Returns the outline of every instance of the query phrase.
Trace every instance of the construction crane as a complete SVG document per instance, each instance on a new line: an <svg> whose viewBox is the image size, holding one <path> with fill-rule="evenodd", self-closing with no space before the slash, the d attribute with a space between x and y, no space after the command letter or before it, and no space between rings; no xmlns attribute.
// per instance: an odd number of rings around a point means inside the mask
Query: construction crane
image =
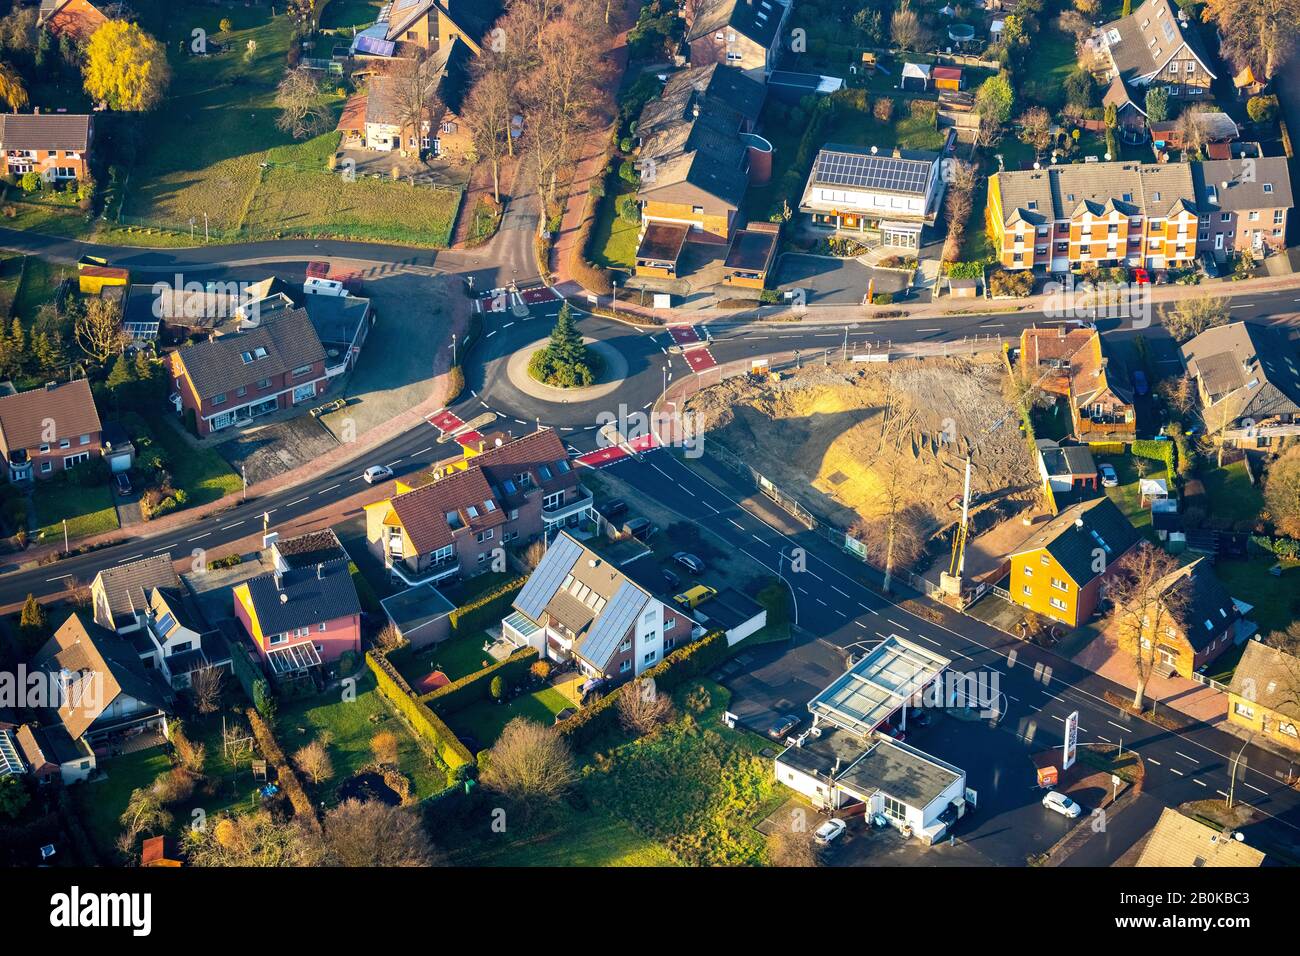
<svg viewBox="0 0 1300 956"><path fill-rule="evenodd" d="M966 462L961 521L954 536L953 549L948 575L957 592L960 593L960 584L964 569L964 553L967 537L970 499L971 495L971 479L972 463L971 458L968 454Z"/></svg>

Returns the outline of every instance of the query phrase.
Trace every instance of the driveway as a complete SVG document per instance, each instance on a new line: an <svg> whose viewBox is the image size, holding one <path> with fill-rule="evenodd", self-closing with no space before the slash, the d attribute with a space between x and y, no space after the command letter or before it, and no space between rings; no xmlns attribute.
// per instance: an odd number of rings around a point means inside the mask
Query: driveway
<svg viewBox="0 0 1300 956"><path fill-rule="evenodd" d="M720 682L732 692L731 711L745 727L763 735L777 716L788 714L800 715L807 722L807 702L845 670L845 655L837 648L825 640L813 639L794 647L785 643L761 646L734 658L721 668Z"/></svg>
<svg viewBox="0 0 1300 956"><path fill-rule="evenodd" d="M307 464L334 448L338 444L330 432L304 411L300 415L264 426L245 429L241 434L214 447L236 472L246 469L247 482L251 485Z"/></svg>
<svg viewBox="0 0 1300 956"><path fill-rule="evenodd" d="M870 282L875 279L874 291L894 293L901 291L906 287L906 277L902 272L868 268L854 259L843 259L797 253L784 253L776 268L776 283L782 291L798 288L806 290L808 304L833 305L855 305L861 303Z"/></svg>

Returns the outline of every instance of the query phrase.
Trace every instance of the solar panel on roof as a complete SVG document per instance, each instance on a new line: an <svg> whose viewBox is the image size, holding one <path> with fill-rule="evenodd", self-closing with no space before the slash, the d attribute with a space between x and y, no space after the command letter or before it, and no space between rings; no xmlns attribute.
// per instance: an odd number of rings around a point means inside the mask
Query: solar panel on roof
<svg viewBox="0 0 1300 956"><path fill-rule="evenodd" d="M360 52L374 56L391 57L395 50L395 42L372 36L360 35L356 41L356 49Z"/></svg>
<svg viewBox="0 0 1300 956"><path fill-rule="evenodd" d="M924 191L932 164L923 161L828 151L824 151L818 155L816 167L816 181L822 184L850 186L867 189L920 193Z"/></svg>
<svg viewBox="0 0 1300 956"><path fill-rule="evenodd" d="M602 663L607 660L635 620L647 600L645 593L630 581L624 581L601 613L581 647L582 655L595 663Z"/></svg>
<svg viewBox="0 0 1300 956"><path fill-rule="evenodd" d="M546 605L557 590L562 579L567 575L582 552L582 546L572 539L561 535L551 544L542 560L527 581L514 603L515 608L534 620L540 616Z"/></svg>

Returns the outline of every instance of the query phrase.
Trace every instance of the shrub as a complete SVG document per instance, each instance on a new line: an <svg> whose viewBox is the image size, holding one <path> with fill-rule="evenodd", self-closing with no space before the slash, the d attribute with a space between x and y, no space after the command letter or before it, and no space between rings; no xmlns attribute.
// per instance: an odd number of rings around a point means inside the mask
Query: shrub
<svg viewBox="0 0 1300 956"><path fill-rule="evenodd" d="M495 700L499 701L503 700L506 694L506 687L503 678L498 674L492 677L489 687L491 696Z"/></svg>
<svg viewBox="0 0 1300 956"><path fill-rule="evenodd" d="M420 698L436 714L448 714L470 705L496 696L492 690L492 685L498 677L502 682L503 697L505 686L516 683L538 659L537 651L532 647L518 649L505 659L441 687Z"/></svg>
<svg viewBox="0 0 1300 956"><path fill-rule="evenodd" d="M893 293L878 293L874 295L872 302L876 305L889 305L893 304L894 298Z"/></svg>
<svg viewBox="0 0 1300 956"><path fill-rule="evenodd" d="M873 107L873 113L876 119L883 123L887 123L891 121L894 111L895 101L890 97L881 97L876 100Z"/></svg>
<svg viewBox="0 0 1300 956"><path fill-rule="evenodd" d="M378 690L402 715L415 733L433 747L446 765L454 772L464 766L473 764L474 759L468 750L444 722L416 697L413 691L389 661L373 652L366 652L365 657L367 665L375 676Z"/></svg>
<svg viewBox="0 0 1300 956"><path fill-rule="evenodd" d="M466 604L454 609L449 616L449 623L453 634L472 633L505 616L505 611L526 581L527 577L518 577L507 581L475 598Z"/></svg>
<svg viewBox="0 0 1300 956"><path fill-rule="evenodd" d="M617 216L625 222L634 223L640 222L641 210L637 198L633 193L619 197L617 204Z"/></svg>
<svg viewBox="0 0 1300 956"><path fill-rule="evenodd" d="M1031 294L1033 286L1033 275L1028 270L1012 272L1004 270L999 270L992 273L989 277L989 283L992 294L996 296L1027 297Z"/></svg>
<svg viewBox="0 0 1300 956"><path fill-rule="evenodd" d="M269 727L256 710L250 708L246 713L253 736L262 755L277 771L277 782L293 807L296 818L319 833L320 824L313 805L294 770L290 765Z"/></svg>
<svg viewBox="0 0 1300 956"><path fill-rule="evenodd" d="M1250 119L1257 123L1272 123L1278 114L1278 99L1276 95L1257 95L1250 98L1246 105L1246 110Z"/></svg>

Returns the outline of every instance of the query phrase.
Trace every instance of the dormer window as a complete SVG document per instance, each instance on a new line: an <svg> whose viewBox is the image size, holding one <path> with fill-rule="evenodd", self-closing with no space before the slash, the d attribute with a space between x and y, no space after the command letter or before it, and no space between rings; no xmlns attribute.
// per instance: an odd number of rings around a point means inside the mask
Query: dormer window
<svg viewBox="0 0 1300 956"><path fill-rule="evenodd" d="M1028 210L1037 210L1038 204L1036 200L1031 200L1028 204Z"/></svg>
<svg viewBox="0 0 1300 956"><path fill-rule="evenodd" d="M1264 194L1271 194L1273 191L1273 183L1264 183L1262 187Z"/></svg>

